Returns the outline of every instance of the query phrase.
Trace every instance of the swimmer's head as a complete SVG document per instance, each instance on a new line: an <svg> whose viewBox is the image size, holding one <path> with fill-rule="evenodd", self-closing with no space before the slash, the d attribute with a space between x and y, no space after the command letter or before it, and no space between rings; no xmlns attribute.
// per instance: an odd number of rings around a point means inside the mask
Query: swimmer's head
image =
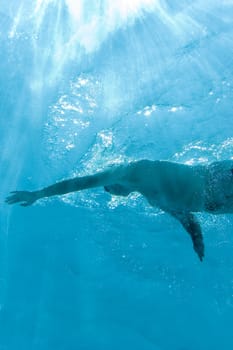
<svg viewBox="0 0 233 350"><path fill-rule="evenodd" d="M118 184L113 184L115 185L104 186L104 189L105 191L110 193L111 194L121 196L126 196L124 197L128 196L131 191L128 188Z"/></svg>

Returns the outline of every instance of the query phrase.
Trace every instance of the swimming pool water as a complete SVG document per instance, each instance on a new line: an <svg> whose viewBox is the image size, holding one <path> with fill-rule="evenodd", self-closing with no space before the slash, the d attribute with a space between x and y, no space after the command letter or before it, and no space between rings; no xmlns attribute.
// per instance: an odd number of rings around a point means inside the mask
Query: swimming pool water
<svg viewBox="0 0 233 350"><path fill-rule="evenodd" d="M190 239L178 222L161 211L150 208L143 198L135 194L126 199L111 197L100 188L38 202L33 207L7 206L3 199L14 189L38 189L65 178L94 172L111 163L144 158L151 159L163 159L193 164L233 158L233 123L232 112L233 90L232 20L233 16L233 1L120 0L116 3L106 0L92 2L69 0L24 0L7 2L3 0L0 9L0 116L0 178L1 182L0 223L0 350L31 349L68 349L93 350L118 349L163 350L230 349L233 345L232 327L233 315L233 258L232 217L228 215L217 216L197 214L203 228L206 250L204 262L200 263L193 251Z"/></svg>

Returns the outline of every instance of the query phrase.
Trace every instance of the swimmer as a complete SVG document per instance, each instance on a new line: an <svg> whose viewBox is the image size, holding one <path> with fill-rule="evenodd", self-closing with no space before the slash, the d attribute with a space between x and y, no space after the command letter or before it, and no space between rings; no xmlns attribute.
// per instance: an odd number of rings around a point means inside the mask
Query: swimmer
<svg viewBox="0 0 233 350"><path fill-rule="evenodd" d="M194 249L202 262L204 255L204 243L200 225L194 214L196 212L205 212L217 214L233 213L233 160L220 161L207 165L188 165L166 161L160 161L140 160L125 164L112 166L106 170L95 174L66 180L56 183L50 186L37 191L12 191L10 196L6 198L6 203L10 204L21 203L22 206L29 206L41 198L54 196L101 186L112 195L123 196L127 196L132 192L138 192L143 195L151 206L159 208L168 213L178 220L191 237Z"/></svg>

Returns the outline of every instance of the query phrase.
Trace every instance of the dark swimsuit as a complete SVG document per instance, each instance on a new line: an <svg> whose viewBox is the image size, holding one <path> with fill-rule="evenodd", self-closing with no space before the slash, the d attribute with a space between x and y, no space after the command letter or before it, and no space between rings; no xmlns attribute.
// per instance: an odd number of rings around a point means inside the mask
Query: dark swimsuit
<svg viewBox="0 0 233 350"><path fill-rule="evenodd" d="M219 176L218 171L217 172L214 166L213 169L210 173L210 177L207 185L208 190L206 194L205 209L208 212L215 212L221 209L225 204L225 198L229 200L232 196L229 196L225 194L222 201L221 200L217 202L213 200L213 195L212 195L215 190L215 187L217 183L217 177ZM226 174L224 175L228 176L226 177L233 176L233 168L229 169L226 169ZM221 178L223 177L222 170L221 172Z"/></svg>

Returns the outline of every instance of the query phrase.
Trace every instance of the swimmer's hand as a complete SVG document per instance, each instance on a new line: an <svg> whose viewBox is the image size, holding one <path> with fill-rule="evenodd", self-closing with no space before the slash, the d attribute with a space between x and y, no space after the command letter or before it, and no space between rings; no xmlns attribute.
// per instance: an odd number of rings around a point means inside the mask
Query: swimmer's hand
<svg viewBox="0 0 233 350"><path fill-rule="evenodd" d="M40 198L37 191L33 192L27 191L13 191L10 196L7 197L5 201L7 204L11 205L13 204L22 202L20 205L25 207L28 206L32 205L36 200Z"/></svg>
<svg viewBox="0 0 233 350"><path fill-rule="evenodd" d="M201 262L202 260L203 262L204 254L204 244L202 235L198 236L197 236L193 238L193 247L198 256Z"/></svg>

